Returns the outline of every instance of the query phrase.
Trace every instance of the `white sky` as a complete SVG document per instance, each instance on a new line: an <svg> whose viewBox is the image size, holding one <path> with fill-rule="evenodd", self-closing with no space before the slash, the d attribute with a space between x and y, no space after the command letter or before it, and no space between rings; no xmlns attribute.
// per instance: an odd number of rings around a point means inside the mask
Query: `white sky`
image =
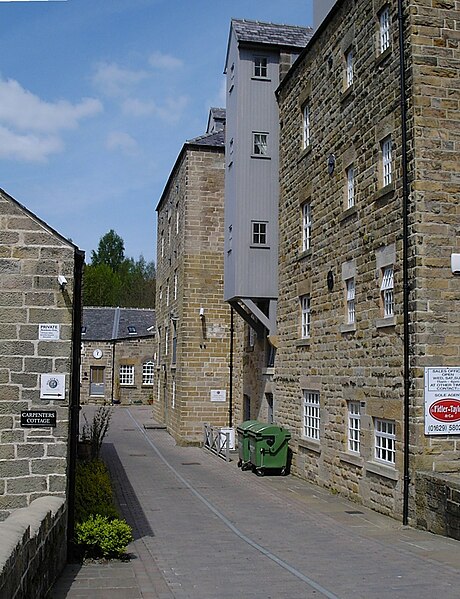
<svg viewBox="0 0 460 599"><path fill-rule="evenodd" d="M312 24L312 0L78 0L0 0L0 21L3 25L0 46L0 187L87 252L87 259L102 235L112 228L125 239L126 255L136 258L142 253L148 261L155 257L156 231L155 208L176 158L185 140L204 134L210 106L225 106L223 70L231 17L307 26Z"/></svg>

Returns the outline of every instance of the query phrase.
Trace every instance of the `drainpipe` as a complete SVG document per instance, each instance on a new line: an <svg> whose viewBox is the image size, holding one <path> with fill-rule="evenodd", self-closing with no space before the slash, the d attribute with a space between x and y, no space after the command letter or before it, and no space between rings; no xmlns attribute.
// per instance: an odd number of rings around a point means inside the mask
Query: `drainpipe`
<svg viewBox="0 0 460 599"><path fill-rule="evenodd" d="M82 317L82 277L84 261L84 252L76 249L74 253L74 280L72 322L73 331L72 346L72 364L70 398L69 416L70 420L69 427L69 464L68 487L68 509L67 532L67 541L68 555L72 557L74 544L75 510L75 485L76 475L77 453L79 430L80 390L81 335Z"/></svg>
<svg viewBox="0 0 460 599"><path fill-rule="evenodd" d="M403 524L408 525L409 489L410 477L409 472L410 452L410 428L409 424L410 408L410 358L409 354L410 346L409 323L409 296L410 292L408 266L409 232L409 193L407 147L407 108L404 42L403 0L398 0L399 45L400 63L400 91L401 113L402 162L403 196L403 283L404 345L404 437L403 491Z"/></svg>
<svg viewBox="0 0 460 599"><path fill-rule="evenodd" d="M229 428L233 428L233 356L234 334L234 312L233 307L231 307L230 318L230 345L229 354L230 352L229 361L229 417L228 424Z"/></svg>

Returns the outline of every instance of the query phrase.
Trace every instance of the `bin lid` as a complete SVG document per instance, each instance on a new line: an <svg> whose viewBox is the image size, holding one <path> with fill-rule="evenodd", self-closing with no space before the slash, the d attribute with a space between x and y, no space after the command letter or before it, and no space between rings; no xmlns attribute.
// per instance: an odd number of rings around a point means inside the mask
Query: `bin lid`
<svg viewBox="0 0 460 599"><path fill-rule="evenodd" d="M259 423L251 427L247 432L252 436L268 437L269 436L281 436L286 439L292 438L290 432L276 425L271 424L267 423Z"/></svg>
<svg viewBox="0 0 460 599"><path fill-rule="evenodd" d="M256 420L247 420L237 426L237 432L243 432L249 430L253 427L258 424L260 424L260 421Z"/></svg>

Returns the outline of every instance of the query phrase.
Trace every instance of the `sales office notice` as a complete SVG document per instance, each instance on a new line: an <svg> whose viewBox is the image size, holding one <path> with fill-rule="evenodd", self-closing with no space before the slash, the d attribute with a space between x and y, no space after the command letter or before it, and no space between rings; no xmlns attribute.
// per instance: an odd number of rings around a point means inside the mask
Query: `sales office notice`
<svg viewBox="0 0 460 599"><path fill-rule="evenodd" d="M460 367L445 368L441 367L427 367L425 370L425 435L460 435Z"/></svg>

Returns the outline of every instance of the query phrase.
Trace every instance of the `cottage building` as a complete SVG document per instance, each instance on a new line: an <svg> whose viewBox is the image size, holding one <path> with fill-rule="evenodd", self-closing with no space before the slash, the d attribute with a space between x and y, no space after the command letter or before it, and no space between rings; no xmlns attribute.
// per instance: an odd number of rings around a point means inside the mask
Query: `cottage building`
<svg viewBox="0 0 460 599"><path fill-rule="evenodd" d="M28 507L33 500L45 496L68 498L72 459L76 457L76 435L78 431L78 417L80 334L80 303L81 275L84 256L83 252L5 192L0 190L0 468L0 520L4 519L15 509ZM66 535L56 540L56 546L62 546Z"/></svg>
<svg viewBox="0 0 460 599"><path fill-rule="evenodd" d="M154 359L155 311L150 309L119 308L109 307L84 307L83 312L81 343L82 354L81 363L81 403L120 404L131 404L135 403L152 404L153 398L155 363Z"/></svg>
<svg viewBox="0 0 460 599"><path fill-rule="evenodd" d="M278 277L279 117L275 91L290 67L310 39L312 31L308 28L236 19L231 21L225 66L226 91L225 212L224 297L239 317L235 318L235 334L234 369L232 379L236 422L253 418L272 421L273 417L273 369L276 344L276 309L278 293Z"/></svg>
<svg viewBox="0 0 460 599"><path fill-rule="evenodd" d="M154 395L153 416L165 425L179 443L198 443L203 440L203 423L226 427L230 418L229 377L230 309L223 299L224 197L224 135L225 109L211 109L206 133L185 143L176 161L156 209L158 214L157 278L156 295L157 335L156 386Z"/></svg>
<svg viewBox="0 0 460 599"><path fill-rule="evenodd" d="M460 466L460 280L456 275L459 252L459 163L458 159L460 64L457 24L460 17L458 3L451 1L436 3L423 0L340 0L330 3L327 15L278 90L281 124L280 157L278 349L276 362L275 415L277 421L293 432L293 472L384 513L460 538L458 493Z"/></svg>

